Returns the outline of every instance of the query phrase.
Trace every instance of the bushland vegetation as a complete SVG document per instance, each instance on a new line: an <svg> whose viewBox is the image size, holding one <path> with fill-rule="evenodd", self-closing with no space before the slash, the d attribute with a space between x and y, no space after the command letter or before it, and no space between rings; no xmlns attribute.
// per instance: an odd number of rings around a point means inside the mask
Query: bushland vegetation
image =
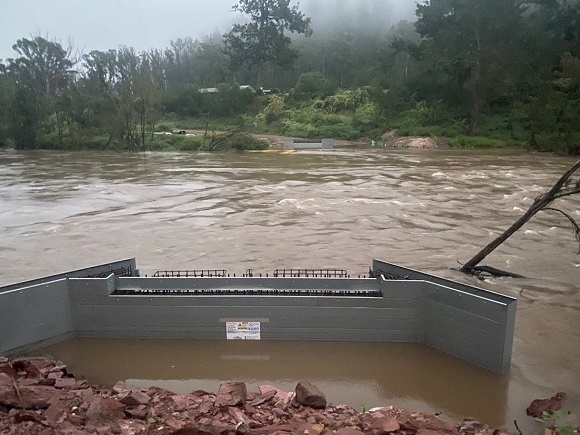
<svg viewBox="0 0 580 435"><path fill-rule="evenodd" d="M310 138L381 139L386 132L450 138L449 143L457 147L492 147L515 146L580 155L580 2L573 0L428 0L417 6L415 22L402 21L385 29L380 22L386 18L368 12L364 23L345 20L317 29L291 0L240 0L235 8L249 18L242 24L236 24L226 35L210 35L201 39L185 38L173 40L166 49L139 52L124 46L104 51L80 53L73 48L40 36L19 39L14 45L14 56L0 62L0 146L20 148L81 149L144 151L167 149L184 150L211 149L211 136L177 138L156 133L192 128L207 132L236 130L251 133L268 133ZM264 147L247 136L223 144L218 149Z"/></svg>

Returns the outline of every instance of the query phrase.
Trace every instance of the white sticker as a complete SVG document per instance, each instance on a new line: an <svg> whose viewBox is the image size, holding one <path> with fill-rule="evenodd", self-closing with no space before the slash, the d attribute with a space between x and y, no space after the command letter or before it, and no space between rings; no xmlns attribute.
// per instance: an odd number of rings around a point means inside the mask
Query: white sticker
<svg viewBox="0 0 580 435"><path fill-rule="evenodd" d="M226 334L228 340L261 340L260 332L261 326L260 322L226 322Z"/></svg>

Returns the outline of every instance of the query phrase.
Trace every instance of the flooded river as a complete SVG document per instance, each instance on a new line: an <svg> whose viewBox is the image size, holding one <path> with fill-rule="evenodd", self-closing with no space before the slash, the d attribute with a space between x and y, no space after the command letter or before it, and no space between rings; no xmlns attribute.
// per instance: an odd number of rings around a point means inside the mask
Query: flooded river
<svg viewBox="0 0 580 435"><path fill-rule="evenodd" d="M143 275L162 269L223 269L239 274L250 268L259 273L281 268L341 268L353 275L366 273L373 257L479 286L519 298L511 373L500 377L421 345L365 343L180 341L134 340L72 340L40 351L62 360L94 382L110 384L122 379L143 386L154 384L184 393L197 388L215 391L222 380L245 380L253 389L265 382L290 390L302 379L312 380L324 390L332 403L347 403L359 409L389 404L452 416L470 416L513 429L514 418L526 429L525 409L531 400L565 390L569 397L567 408L580 416L580 258L572 231L563 216L542 212L487 259L485 263L530 277L522 280L502 279L480 282L453 270L519 217L575 160L570 158L496 152L368 150L337 150L329 152L301 152L289 155L255 154L109 154L0 151L0 285L134 256ZM573 197L560 204L569 213L580 220L580 201Z"/></svg>

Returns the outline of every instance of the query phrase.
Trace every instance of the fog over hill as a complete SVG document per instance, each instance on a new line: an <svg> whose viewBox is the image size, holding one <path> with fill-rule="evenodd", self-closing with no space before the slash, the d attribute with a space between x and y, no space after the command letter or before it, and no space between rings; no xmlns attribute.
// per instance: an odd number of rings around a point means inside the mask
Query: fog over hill
<svg viewBox="0 0 580 435"><path fill-rule="evenodd" d="M387 30L394 24L403 19L413 20L415 16L416 2L412 0L303 0L301 3L303 12L312 19L312 25L315 30L324 31L330 31L337 28L345 28L351 30Z"/></svg>
<svg viewBox="0 0 580 435"><path fill-rule="evenodd" d="M86 52L93 50L106 50L123 45L134 47L137 51L167 47L170 40L190 36L195 38L210 34L224 34L241 16L231 11L236 0L102 0L91 2L72 0L0 0L0 60L15 56L12 46L17 40L39 34L66 44L69 39L74 40L74 45ZM414 0L303 0L300 7L311 18L314 29L321 31L344 27L350 29L387 29L401 19L412 19L416 5Z"/></svg>

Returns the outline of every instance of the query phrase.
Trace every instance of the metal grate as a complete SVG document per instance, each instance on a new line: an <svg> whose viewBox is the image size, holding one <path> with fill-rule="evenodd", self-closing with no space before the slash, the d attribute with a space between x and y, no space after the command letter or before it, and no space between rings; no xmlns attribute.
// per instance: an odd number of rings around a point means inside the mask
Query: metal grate
<svg viewBox="0 0 580 435"><path fill-rule="evenodd" d="M207 269L201 270L170 270L156 271L152 277L182 277L186 278L191 277L227 277L227 271L214 269L215 270Z"/></svg>
<svg viewBox="0 0 580 435"><path fill-rule="evenodd" d="M349 278L347 271L343 269L338 269L330 268L328 269L276 269L273 273L273 277L299 277L322 278Z"/></svg>
<svg viewBox="0 0 580 435"><path fill-rule="evenodd" d="M139 290L131 289L129 290L116 290L113 294L117 295L162 296L265 296L287 296L294 297L299 296L322 297L369 297L378 298L382 297L381 291L369 290L317 290L311 289L307 290L287 289L207 289L203 290L199 289L192 290L186 289L157 289Z"/></svg>

